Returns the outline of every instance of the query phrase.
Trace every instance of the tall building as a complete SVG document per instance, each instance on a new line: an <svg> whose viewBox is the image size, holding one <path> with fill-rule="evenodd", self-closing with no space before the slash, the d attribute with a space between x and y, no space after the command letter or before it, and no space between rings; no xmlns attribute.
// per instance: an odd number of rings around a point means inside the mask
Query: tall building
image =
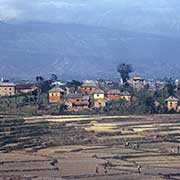
<svg viewBox="0 0 180 180"><path fill-rule="evenodd" d="M144 88L146 84L145 79L138 76L134 77L133 78L129 80L129 84L136 90L139 91L143 89L144 89Z"/></svg>

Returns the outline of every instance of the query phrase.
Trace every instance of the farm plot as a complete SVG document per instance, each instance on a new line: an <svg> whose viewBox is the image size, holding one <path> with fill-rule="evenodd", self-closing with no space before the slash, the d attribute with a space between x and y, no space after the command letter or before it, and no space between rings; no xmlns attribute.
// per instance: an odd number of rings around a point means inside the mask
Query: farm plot
<svg viewBox="0 0 180 180"><path fill-rule="evenodd" d="M37 148L37 152L28 152L27 148L8 153L0 153L0 174L5 177L14 176L25 178L29 178L33 180L56 180L61 178L71 180L131 180L135 179L146 180L157 180L180 179L180 116L178 115L163 115L161 116L75 116L47 116L28 118L25 119L26 123L31 125L33 122L38 125L43 121L48 122L48 134L43 134L42 143L47 143L49 145L42 148ZM49 141L54 141L52 145ZM7 144L9 146L14 144ZM37 144L42 147L41 144Z"/></svg>
<svg viewBox="0 0 180 180"><path fill-rule="evenodd" d="M60 177L59 169L57 167L53 166L52 165L53 159L39 156L23 154L22 152L20 153L10 153L4 154L0 153L0 178L3 177L4 177L5 180L5 177L20 177L32 179L36 179L47 178L52 179L50 178Z"/></svg>
<svg viewBox="0 0 180 180"><path fill-rule="evenodd" d="M93 147L96 143L97 148L91 148L91 147L84 149L81 146L76 155L71 151L60 153L66 156L59 157L65 166L61 166L61 168L66 170L63 176L67 178L74 177L82 179L91 179L93 180L106 178L111 179L149 179L147 180L156 179L167 179L174 176L178 177L178 172L180 168L180 155L179 146L180 130L179 132L180 124L179 117L169 118L169 115L167 118L163 117L156 117L132 118L117 118L107 119L104 117L101 119L94 119L85 123L74 121L72 122L68 121L66 126L74 126L83 128L87 131L95 133L96 138L96 142L94 142ZM104 168L103 170L104 163L108 163L108 175L104 173ZM138 166L140 164L142 173L138 175ZM99 174L96 174L95 169L98 165L99 169ZM94 161L91 159L96 158L100 162ZM66 165L71 173L68 174ZM80 158L73 158L77 155ZM67 165L68 161L72 162ZM103 148L99 146L103 144ZM99 160L105 161L103 163ZM79 164L77 166L73 164ZM75 166L77 169L73 169Z"/></svg>

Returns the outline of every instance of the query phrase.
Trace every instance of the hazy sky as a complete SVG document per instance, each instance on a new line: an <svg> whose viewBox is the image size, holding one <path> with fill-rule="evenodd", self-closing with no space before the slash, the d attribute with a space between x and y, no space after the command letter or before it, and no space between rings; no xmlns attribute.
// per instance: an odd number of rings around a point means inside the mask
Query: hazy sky
<svg viewBox="0 0 180 180"><path fill-rule="evenodd" d="M69 23L78 23L83 24L103 26L115 28L140 30L141 29L148 30L152 30L156 29L159 31L166 29L170 31L174 28L177 32L180 27L180 0L0 0L0 19L3 20L30 21L62 22Z"/></svg>

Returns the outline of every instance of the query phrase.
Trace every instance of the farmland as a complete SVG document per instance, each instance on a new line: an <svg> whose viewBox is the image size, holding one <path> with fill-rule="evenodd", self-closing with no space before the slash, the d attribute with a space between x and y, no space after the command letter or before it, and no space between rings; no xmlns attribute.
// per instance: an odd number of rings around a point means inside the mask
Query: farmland
<svg viewBox="0 0 180 180"><path fill-rule="evenodd" d="M18 179L23 180L59 180L63 179L74 180L130 180L134 179L151 180L176 180L180 179L180 115L153 115L151 116L49 116L18 118L0 117L1 126L0 137L1 135L0 162L0 180L14 180Z"/></svg>

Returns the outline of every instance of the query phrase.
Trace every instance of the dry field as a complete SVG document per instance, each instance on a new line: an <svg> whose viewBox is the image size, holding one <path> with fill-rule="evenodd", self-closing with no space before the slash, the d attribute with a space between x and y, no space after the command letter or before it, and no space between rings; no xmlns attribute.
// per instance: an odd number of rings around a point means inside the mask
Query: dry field
<svg viewBox="0 0 180 180"><path fill-rule="evenodd" d="M163 115L159 116L75 116L59 116L55 117L49 116L25 118L27 123L46 121L50 123L63 123L63 127L58 129L58 131L63 131L63 128L68 128L67 134L63 135L68 137L74 144L66 143L64 138L64 145L61 136L55 139L61 142L62 145L52 146L41 148L35 152L28 152L27 149L17 150L6 153L0 152L0 180L10 179L14 180L18 179L27 180L59 180L63 179L72 180L131 180L135 179L144 180L180 180L180 115ZM83 132L79 137L74 140L72 130L78 132ZM140 167L141 173L138 173L138 167ZM86 131L86 137L84 134Z"/></svg>

